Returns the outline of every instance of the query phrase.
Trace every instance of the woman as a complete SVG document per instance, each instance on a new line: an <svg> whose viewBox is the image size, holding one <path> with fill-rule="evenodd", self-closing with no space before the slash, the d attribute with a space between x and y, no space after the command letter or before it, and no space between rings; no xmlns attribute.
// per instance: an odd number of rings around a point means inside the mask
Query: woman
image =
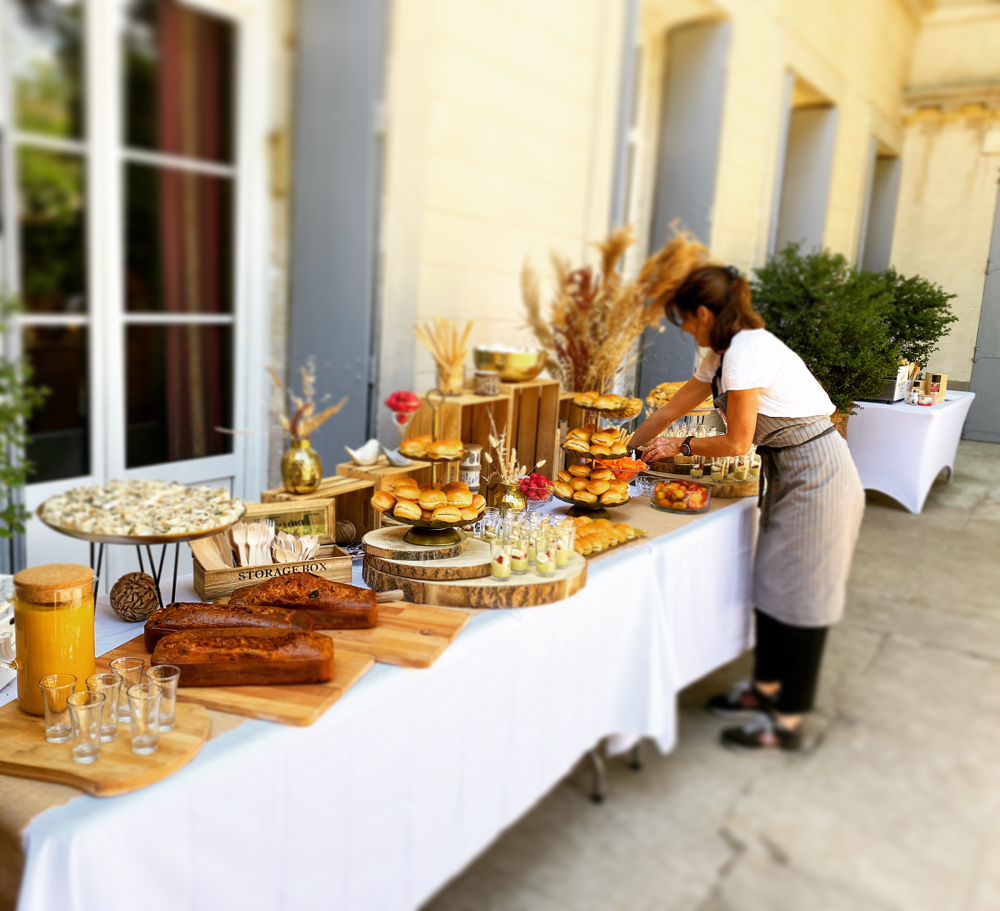
<svg viewBox="0 0 1000 911"><path fill-rule="evenodd" d="M799 727L803 714L812 709L827 630L842 616L848 572L864 509L864 492L846 443L831 424L832 402L800 358L765 328L763 319L752 308L748 283L734 267L706 266L692 272L665 306L667 317L711 353L701 361L693 377L637 430L631 445L639 447L651 440L643 456L648 462L680 454L716 457L744 455L756 442L766 482L753 578L756 637L754 678L709 701L708 710L728 718L752 714L747 724L722 731L725 745L747 750L799 750L801 743ZM702 402L710 392L726 421L727 433L708 438L656 438L660 432Z"/></svg>

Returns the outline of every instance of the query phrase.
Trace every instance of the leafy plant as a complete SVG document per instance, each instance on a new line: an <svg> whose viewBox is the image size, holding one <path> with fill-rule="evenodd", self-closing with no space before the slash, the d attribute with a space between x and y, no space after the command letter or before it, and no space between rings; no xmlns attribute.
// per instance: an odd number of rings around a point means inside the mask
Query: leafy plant
<svg viewBox="0 0 1000 911"><path fill-rule="evenodd" d="M799 244L790 244L757 271L752 287L754 306L764 318L768 329L800 355L838 409L853 413L853 400L873 397L881 390L884 377L894 373L900 347L896 332L889 324L894 292L881 274L855 271L844 256L822 249L806 255L799 254Z"/></svg>
<svg viewBox="0 0 1000 911"><path fill-rule="evenodd" d="M27 422L49 393L48 389L30 385L32 374L30 366L22 359L15 360L0 355L0 487L4 488L0 500L0 538L10 538L25 531L25 523L31 516L22 504L14 500L11 492L24 486L32 467L23 454L30 439L26 429ZM23 308L15 298L0 295L0 332L8 332L11 318Z"/></svg>
<svg viewBox="0 0 1000 911"><path fill-rule="evenodd" d="M920 276L905 277L891 268L886 271L877 274L886 290L892 297L892 303L887 312L887 323L890 337L898 343L901 356L926 368L941 339L950 332L950 324L958 320L951 310L950 301L957 296L946 292L941 287Z"/></svg>

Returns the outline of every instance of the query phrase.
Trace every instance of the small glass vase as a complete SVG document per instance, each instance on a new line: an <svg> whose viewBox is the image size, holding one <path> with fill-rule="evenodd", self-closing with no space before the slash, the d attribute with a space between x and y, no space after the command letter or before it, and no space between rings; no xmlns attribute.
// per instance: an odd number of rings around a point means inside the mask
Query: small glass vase
<svg viewBox="0 0 1000 911"><path fill-rule="evenodd" d="M526 499L519 489L519 485L517 481L507 484L503 484L504 492L499 499L496 504L500 511L500 516L522 512L527 509L527 503Z"/></svg>
<svg viewBox="0 0 1000 911"><path fill-rule="evenodd" d="M282 457L281 464L282 483L286 491L295 494L307 494L317 490L322 480L323 474L321 458L312 448L308 438L292 440L289 448Z"/></svg>

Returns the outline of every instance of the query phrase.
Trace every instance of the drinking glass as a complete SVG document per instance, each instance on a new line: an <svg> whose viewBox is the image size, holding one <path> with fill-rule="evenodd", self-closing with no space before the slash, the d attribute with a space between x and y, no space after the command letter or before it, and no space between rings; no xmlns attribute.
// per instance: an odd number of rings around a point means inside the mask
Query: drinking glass
<svg viewBox="0 0 1000 911"><path fill-rule="evenodd" d="M38 683L42 695L46 741L53 743L65 743L71 738L71 724L67 703L68 697L72 694L77 682L76 676L68 674L52 674L41 678Z"/></svg>
<svg viewBox="0 0 1000 911"><path fill-rule="evenodd" d="M529 535L529 531L527 525L521 525L516 529L511 539L512 548L511 551L511 571L516 574L523 574L527 572L528 565Z"/></svg>
<svg viewBox="0 0 1000 911"><path fill-rule="evenodd" d="M509 539L503 537L499 537L491 541L491 575L494 580L501 581L509 579L511 572L511 557L512 545Z"/></svg>
<svg viewBox="0 0 1000 911"><path fill-rule="evenodd" d="M716 457L711 460L711 479L714 481L722 481L724 477L725 463L725 458Z"/></svg>
<svg viewBox="0 0 1000 911"><path fill-rule="evenodd" d="M552 536L547 533L539 533L536 537L536 561L535 566L536 572L540 575L553 575L555 572L555 550Z"/></svg>
<svg viewBox="0 0 1000 911"><path fill-rule="evenodd" d="M145 676L148 683L160 686L163 691L160 705L159 720L159 732L165 732L172 730L175 726L176 696L181 671L179 667L172 665L159 665L146 669Z"/></svg>
<svg viewBox="0 0 1000 911"><path fill-rule="evenodd" d="M749 456L740 456L735 459L734 478L737 481L743 481L747 480Z"/></svg>
<svg viewBox="0 0 1000 911"><path fill-rule="evenodd" d="M158 747L158 735L159 711L163 690L159 685L149 683L133 685L126 691L131 710L130 717L133 753L145 755L155 752Z"/></svg>
<svg viewBox="0 0 1000 911"><path fill-rule="evenodd" d="M117 735L118 713L121 691L122 677L116 673L103 673L93 675L87 679L86 683L88 692L103 694L105 698L101 723L101 740L107 742L115 739Z"/></svg>
<svg viewBox="0 0 1000 911"><path fill-rule="evenodd" d="M693 478L701 478L704 474L704 465L705 457L700 455L692 455L692 459L690 475Z"/></svg>
<svg viewBox="0 0 1000 911"><path fill-rule="evenodd" d="M753 455L749 466L748 475L751 480L759 478L761 466L761 457L757 455Z"/></svg>
<svg viewBox="0 0 1000 911"><path fill-rule="evenodd" d="M483 526L483 532L482 536L484 540L491 541L498 537L500 530L498 527L500 522L500 512L498 508L492 507L486 507L482 516Z"/></svg>
<svg viewBox="0 0 1000 911"><path fill-rule="evenodd" d="M649 497L653 495L657 482L657 478L646 475L639 475L636 480L636 484L639 492L639 495Z"/></svg>
<svg viewBox="0 0 1000 911"><path fill-rule="evenodd" d="M575 526L565 526L561 525L555 530L554 543L554 552L555 566L557 570L567 569L575 542L575 538L576 530Z"/></svg>
<svg viewBox="0 0 1000 911"><path fill-rule="evenodd" d="M125 657L113 660L110 664L111 670L122 678L121 691L127 695L130 688L140 683L142 670L145 664L145 660L140 658ZM126 698L120 698L117 716L120 723L130 723L130 701Z"/></svg>
<svg viewBox="0 0 1000 911"><path fill-rule="evenodd" d="M100 748L103 711L106 700L104 693L88 691L73 694L67 700L72 729L72 761L82 764L90 764L100 757Z"/></svg>

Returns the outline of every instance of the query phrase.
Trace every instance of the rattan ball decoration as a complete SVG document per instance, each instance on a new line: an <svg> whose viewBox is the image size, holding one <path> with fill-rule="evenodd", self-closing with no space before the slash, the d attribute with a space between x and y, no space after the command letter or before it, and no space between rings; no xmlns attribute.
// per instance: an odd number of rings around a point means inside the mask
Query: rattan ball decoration
<svg viewBox="0 0 1000 911"><path fill-rule="evenodd" d="M113 586L110 593L110 601L112 608L119 617L129 622L144 621L158 608L159 602L155 580L148 574L141 572L132 572L121 577Z"/></svg>

